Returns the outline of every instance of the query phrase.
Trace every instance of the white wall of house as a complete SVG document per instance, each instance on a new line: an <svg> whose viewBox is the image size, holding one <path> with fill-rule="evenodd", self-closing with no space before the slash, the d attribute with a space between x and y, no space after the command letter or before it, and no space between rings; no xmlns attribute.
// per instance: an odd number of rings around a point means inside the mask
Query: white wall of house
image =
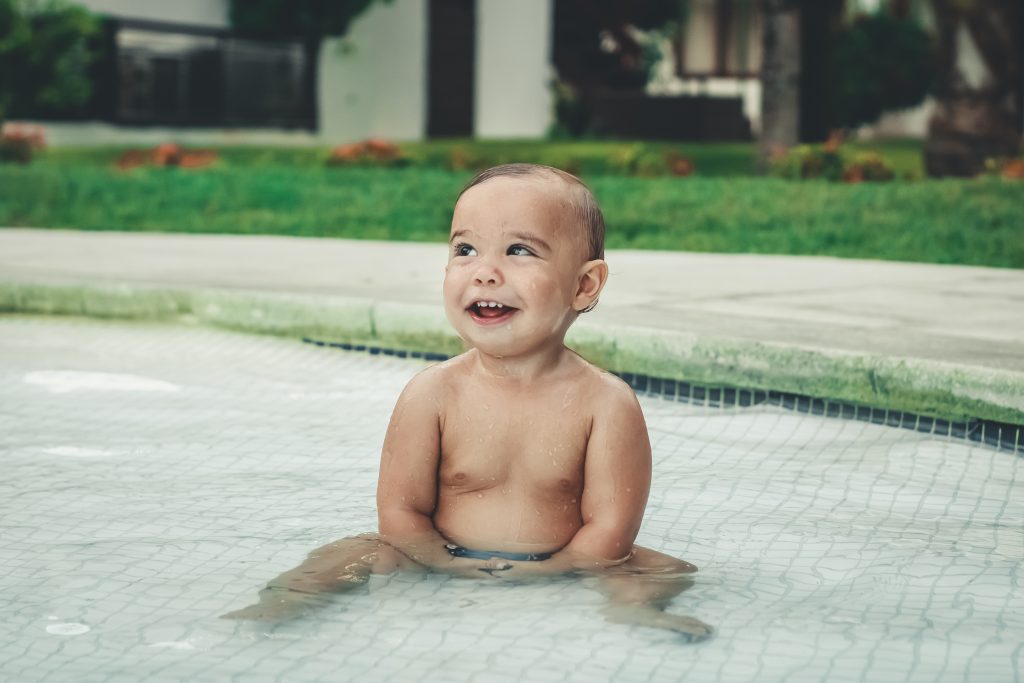
<svg viewBox="0 0 1024 683"><path fill-rule="evenodd" d="M715 50L714 52L715 34L714 8L709 2L692 2L688 20L685 28L684 61L686 70L694 72L711 72L714 68Z"/></svg>
<svg viewBox="0 0 1024 683"><path fill-rule="evenodd" d="M319 100L320 134L326 141L339 142L379 137L395 140L414 140L424 138L426 127L427 95L427 0L394 0L389 4L376 4L354 22L346 38L326 41L320 55Z"/></svg>
<svg viewBox="0 0 1024 683"><path fill-rule="evenodd" d="M477 0L476 66L474 92L474 130L477 137L496 138L539 137L545 135L553 120L553 99L550 84L555 71L550 61L553 26L553 0L520 0L514 3L503 0Z"/></svg>
<svg viewBox="0 0 1024 683"><path fill-rule="evenodd" d="M77 0L78 3L95 12L117 17L152 20L205 26L219 28L224 28L229 25L227 0L175 0L171 2L164 0Z"/></svg>

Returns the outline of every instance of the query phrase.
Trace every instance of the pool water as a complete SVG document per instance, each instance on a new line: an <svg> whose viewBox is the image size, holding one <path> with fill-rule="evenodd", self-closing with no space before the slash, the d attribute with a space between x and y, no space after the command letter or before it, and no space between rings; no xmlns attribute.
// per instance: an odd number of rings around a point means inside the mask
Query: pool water
<svg viewBox="0 0 1024 683"><path fill-rule="evenodd" d="M202 329L9 316L0 325L0 679L16 681L258 680L535 681L1019 681L1024 657L1024 478L1020 455L879 425L791 413L772 407L720 409L642 397L655 452L654 484L639 543L689 560L702 568L693 587L675 599L669 611L692 615L716 627L716 637L698 645L683 645L669 632L606 623L596 614L603 600L587 579L523 585L408 575L374 577L363 591L336 599L316 614L276 627L216 618L252 602L263 584L323 543L375 528L374 490L380 443L397 393L423 362L324 349L290 340Z"/></svg>

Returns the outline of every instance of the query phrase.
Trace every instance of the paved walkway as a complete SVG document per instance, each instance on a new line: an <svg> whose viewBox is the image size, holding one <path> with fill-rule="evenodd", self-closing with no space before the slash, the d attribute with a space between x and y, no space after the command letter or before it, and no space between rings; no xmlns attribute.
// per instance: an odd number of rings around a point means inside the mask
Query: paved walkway
<svg viewBox="0 0 1024 683"><path fill-rule="evenodd" d="M1024 373L1024 271L824 258L625 251L611 251L608 255L612 275L599 307L588 317L588 322L683 331L711 338L756 341L807 348L916 359ZM0 229L0 283L125 283L340 295L440 307L440 290L446 254L444 245L252 236L222 236Z"/></svg>

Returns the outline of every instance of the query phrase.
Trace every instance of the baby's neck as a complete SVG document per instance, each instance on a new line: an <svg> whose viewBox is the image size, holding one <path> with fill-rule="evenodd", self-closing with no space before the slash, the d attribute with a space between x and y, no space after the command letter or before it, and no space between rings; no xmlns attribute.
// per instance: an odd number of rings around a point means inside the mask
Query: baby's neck
<svg viewBox="0 0 1024 683"><path fill-rule="evenodd" d="M560 342L548 348L520 356L508 357L499 357L486 354L477 349L473 350L477 372L496 381L512 383L529 383L556 375L573 353Z"/></svg>

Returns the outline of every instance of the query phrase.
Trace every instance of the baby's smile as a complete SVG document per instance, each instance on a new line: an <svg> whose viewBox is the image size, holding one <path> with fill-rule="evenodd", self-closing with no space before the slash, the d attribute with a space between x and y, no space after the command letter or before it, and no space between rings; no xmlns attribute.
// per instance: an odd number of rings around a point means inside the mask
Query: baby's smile
<svg viewBox="0 0 1024 683"><path fill-rule="evenodd" d="M519 309L491 300L478 300L470 305L467 310L473 320L479 324L486 325L501 323L511 318Z"/></svg>

